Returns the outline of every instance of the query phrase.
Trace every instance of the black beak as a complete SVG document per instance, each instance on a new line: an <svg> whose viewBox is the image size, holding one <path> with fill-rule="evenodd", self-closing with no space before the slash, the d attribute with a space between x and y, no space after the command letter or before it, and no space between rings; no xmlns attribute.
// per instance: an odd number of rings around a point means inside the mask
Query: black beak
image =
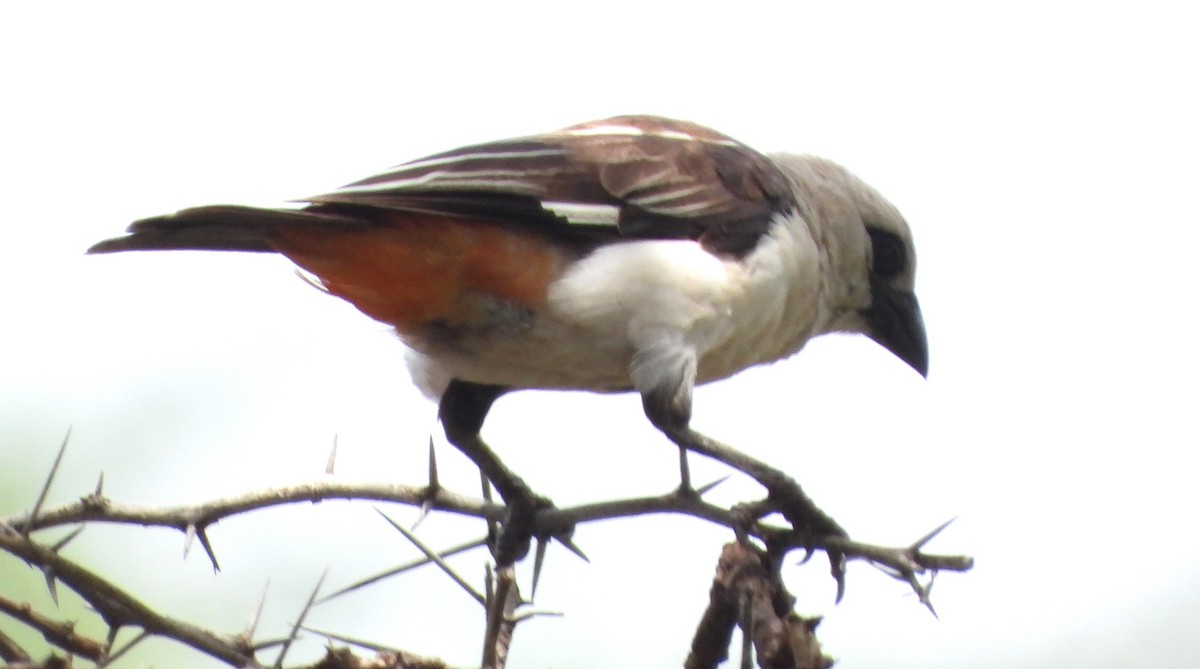
<svg viewBox="0 0 1200 669"><path fill-rule="evenodd" d="M872 283L872 305L865 313L870 329L867 335L891 352L923 376L928 376L928 345L922 316L917 299L914 293L897 289L887 283Z"/></svg>

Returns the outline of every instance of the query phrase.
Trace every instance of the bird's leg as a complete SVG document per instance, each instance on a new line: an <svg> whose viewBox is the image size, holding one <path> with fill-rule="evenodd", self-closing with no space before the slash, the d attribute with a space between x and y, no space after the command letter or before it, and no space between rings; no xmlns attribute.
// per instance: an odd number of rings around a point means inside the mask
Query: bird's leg
<svg viewBox="0 0 1200 669"><path fill-rule="evenodd" d="M830 517L818 508L795 481L778 469L691 429L692 391L696 374L695 352L685 347L668 345L647 348L635 355L631 371L635 384L641 391L645 413L652 423L680 447L718 460L752 477L767 489L769 503L779 510L795 529L813 536L846 536L845 531Z"/></svg>
<svg viewBox="0 0 1200 669"><path fill-rule="evenodd" d="M757 459L693 430L685 424L681 426L660 427L664 434L676 444L686 449L718 460L752 477L767 489L769 503L781 513L792 525L794 529L814 537L829 536L847 536L845 532L836 521L815 505L794 479L783 472Z"/></svg>
<svg viewBox="0 0 1200 669"><path fill-rule="evenodd" d="M494 485L506 504L507 513L492 551L499 566L507 566L524 557L528 552L533 534L535 513L540 509L551 506L549 501L535 494L523 480L505 465L480 436L483 422L494 401L509 389L505 387L472 383L455 379L451 382L442 396L439 406L439 416L448 440L478 466L485 477Z"/></svg>

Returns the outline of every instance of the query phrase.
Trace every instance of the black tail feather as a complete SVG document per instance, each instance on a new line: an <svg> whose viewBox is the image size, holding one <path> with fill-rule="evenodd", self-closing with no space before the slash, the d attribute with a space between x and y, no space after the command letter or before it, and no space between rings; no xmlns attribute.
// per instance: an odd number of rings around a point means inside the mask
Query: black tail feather
<svg viewBox="0 0 1200 669"><path fill-rule="evenodd" d="M348 228L355 228L370 224L366 220L324 212L317 209L267 209L229 205L215 205L182 210L173 214L139 220L128 227L128 235L101 241L87 250L89 254L142 250L209 250L263 252L275 252L268 240L273 232L283 226L310 224Z"/></svg>

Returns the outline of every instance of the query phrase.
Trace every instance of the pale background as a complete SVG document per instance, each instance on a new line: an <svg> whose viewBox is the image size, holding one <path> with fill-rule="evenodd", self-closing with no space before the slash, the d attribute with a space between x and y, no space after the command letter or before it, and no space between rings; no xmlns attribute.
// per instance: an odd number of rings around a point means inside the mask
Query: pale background
<svg viewBox="0 0 1200 669"><path fill-rule="evenodd" d="M848 165L894 201L913 225L920 255L918 282L933 354L928 382L864 338L824 338L793 359L700 390L695 426L793 472L817 501L863 541L904 543L954 515L960 518L931 548L977 556L973 573L943 575L934 591L937 621L898 583L855 563L840 607L822 562L785 570L802 612L827 616L820 636L841 667L1200 667L1195 410L1198 222L1197 21L1183 3L1009 3L986 10L962 3L721 3L200 3L7 3L0 12L0 184L0 307L0 518L26 510L69 425L72 441L50 501L63 504L90 490L100 470L117 501L171 505L320 477L335 434L341 478L421 484L435 409L408 384L400 347L383 327L303 284L280 257L186 253L83 257L82 250L139 217L210 202L266 204L323 191L407 159L481 140L533 133L619 113L655 113L704 122L762 149L819 153ZM239 631L269 577L263 636L282 632L325 567L335 588L416 554L368 505L324 504L242 516L210 530L224 569L215 577L198 550L181 562L181 536L162 530L92 526L66 551L167 612L229 633ZM511 667L666 667L682 662L726 531L687 518L667 517L586 525L576 535L592 564L553 549L537 605L567 614L520 627ZM501 400L484 433L535 488L563 504L666 491L676 484L675 450L644 421L636 396L525 393ZM469 665L476 661L483 613L442 575L424 570L315 609L310 623ZM38 573L0 556L0 593L52 611ZM152 642L123 666L215 666L191 652ZM479 533L478 526L438 515L420 528L438 546ZM443 443L443 476L460 491L475 491L473 472ZM717 489L726 504L759 494L744 481ZM311 636L292 659L315 659L322 644ZM480 555L454 562L480 582ZM725 473L713 463L695 463L700 481ZM94 620L68 597L62 614Z"/></svg>

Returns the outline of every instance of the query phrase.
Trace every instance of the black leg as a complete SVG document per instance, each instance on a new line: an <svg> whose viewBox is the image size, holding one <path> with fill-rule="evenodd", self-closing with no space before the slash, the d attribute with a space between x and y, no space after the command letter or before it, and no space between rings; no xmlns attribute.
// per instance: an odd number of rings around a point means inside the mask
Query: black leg
<svg viewBox="0 0 1200 669"><path fill-rule="evenodd" d="M476 464L484 475L496 488L507 505L508 513L493 551L498 564L503 567L509 565L527 555L532 537L534 516L538 509L550 506L548 501L535 495L525 482L504 464L480 436L482 425L494 401L510 389L505 387L472 383L455 379L451 382L440 400L439 415L448 440Z"/></svg>
<svg viewBox="0 0 1200 669"><path fill-rule="evenodd" d="M691 387L659 388L643 394L643 404L646 415L671 441L683 448L718 460L752 477L767 489L769 500L797 530L813 536L846 536L845 532L834 520L815 505L795 480L770 465L693 430L689 427L691 415Z"/></svg>

